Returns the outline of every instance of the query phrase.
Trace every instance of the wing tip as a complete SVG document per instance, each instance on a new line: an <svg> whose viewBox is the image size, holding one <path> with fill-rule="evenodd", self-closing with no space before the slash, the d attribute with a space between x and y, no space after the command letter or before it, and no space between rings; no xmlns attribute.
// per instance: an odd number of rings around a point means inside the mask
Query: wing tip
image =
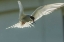
<svg viewBox="0 0 64 42"><path fill-rule="evenodd" d="M21 3L19 0L16 2Z"/></svg>

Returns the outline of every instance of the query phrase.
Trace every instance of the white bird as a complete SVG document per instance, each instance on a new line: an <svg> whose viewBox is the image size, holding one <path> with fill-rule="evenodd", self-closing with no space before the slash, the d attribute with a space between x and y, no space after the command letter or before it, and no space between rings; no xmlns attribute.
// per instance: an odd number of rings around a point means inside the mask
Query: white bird
<svg viewBox="0 0 64 42"><path fill-rule="evenodd" d="M53 12L53 11L58 9L64 6L64 3L55 3L42 6L38 7L31 15L27 15L24 13L22 5L20 1L18 1L19 9L20 13L19 11L19 22L14 25L11 26L5 29L13 28L17 27L18 28L22 28L34 26L32 23L33 23L42 17L42 16L47 15Z"/></svg>

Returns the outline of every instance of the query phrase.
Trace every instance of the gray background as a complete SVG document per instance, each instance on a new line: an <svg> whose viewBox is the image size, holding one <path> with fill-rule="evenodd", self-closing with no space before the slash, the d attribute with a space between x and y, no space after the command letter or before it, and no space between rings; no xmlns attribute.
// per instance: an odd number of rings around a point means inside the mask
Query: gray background
<svg viewBox="0 0 64 42"><path fill-rule="evenodd" d="M63 42L63 19L62 14L63 16L62 12L64 11L61 11L62 9L57 10L50 14L51 15L44 16L40 19L37 21L36 20L36 24L34 24L35 26L36 27L26 28L21 29L23 28L19 28L7 29L6 31L6 28L18 22L19 12L18 3L17 5L17 0L0 0L0 42ZM51 4L51 3L64 2L64 0L21 0L22 4L24 8L24 10L26 14L30 14L38 7L42 5Z"/></svg>

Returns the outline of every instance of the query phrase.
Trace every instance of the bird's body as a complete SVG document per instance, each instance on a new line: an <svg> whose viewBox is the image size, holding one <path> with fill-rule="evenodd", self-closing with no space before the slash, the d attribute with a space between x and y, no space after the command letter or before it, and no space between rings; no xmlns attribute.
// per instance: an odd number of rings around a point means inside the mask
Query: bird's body
<svg viewBox="0 0 64 42"><path fill-rule="evenodd" d="M31 15L27 15L24 13L22 5L20 1L18 1L19 9L19 22L14 25L7 28L6 29L18 27L19 28L21 28L30 27L34 25L32 23L36 21L42 17L51 13L56 10L61 8L64 7L64 3L55 3L42 6L38 7Z"/></svg>
<svg viewBox="0 0 64 42"><path fill-rule="evenodd" d="M21 20L27 22L32 21L32 18L31 20L30 15L27 15Z"/></svg>
<svg viewBox="0 0 64 42"><path fill-rule="evenodd" d="M33 17L29 15L24 16L20 21L22 22L22 25L26 23L26 22L33 21L35 21L31 18Z"/></svg>

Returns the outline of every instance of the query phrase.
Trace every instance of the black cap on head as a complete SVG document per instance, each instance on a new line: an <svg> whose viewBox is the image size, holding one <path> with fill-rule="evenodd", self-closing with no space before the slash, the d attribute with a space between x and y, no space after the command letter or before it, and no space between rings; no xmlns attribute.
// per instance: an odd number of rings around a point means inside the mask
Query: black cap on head
<svg viewBox="0 0 64 42"><path fill-rule="evenodd" d="M33 23L35 18L32 16L29 17L33 20Z"/></svg>

